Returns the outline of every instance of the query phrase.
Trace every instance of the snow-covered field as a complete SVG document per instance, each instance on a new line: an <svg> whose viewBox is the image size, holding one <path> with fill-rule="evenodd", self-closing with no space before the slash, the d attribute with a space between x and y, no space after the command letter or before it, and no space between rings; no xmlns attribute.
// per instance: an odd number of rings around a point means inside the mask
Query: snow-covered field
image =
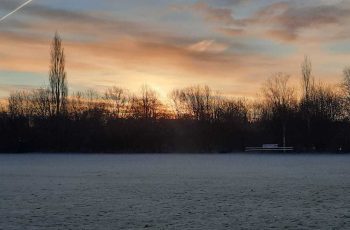
<svg viewBox="0 0 350 230"><path fill-rule="evenodd" d="M285 228L298 229L350 229L350 155L246 155L242 154L226 155L76 155L63 154L57 155L31 154L29 155L0 155L0 229L163 229L281 229Z"/></svg>

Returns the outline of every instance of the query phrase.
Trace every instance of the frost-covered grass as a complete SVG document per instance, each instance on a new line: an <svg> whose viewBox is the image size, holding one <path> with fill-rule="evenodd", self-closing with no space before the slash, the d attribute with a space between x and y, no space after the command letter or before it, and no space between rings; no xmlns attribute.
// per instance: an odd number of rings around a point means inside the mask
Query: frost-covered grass
<svg viewBox="0 0 350 230"><path fill-rule="evenodd" d="M65 154L61 155L29 155L0 155L0 229L179 229L266 229L271 228L280 229L284 228L299 229L350 229L350 155L246 155L242 154L226 155L84 155Z"/></svg>

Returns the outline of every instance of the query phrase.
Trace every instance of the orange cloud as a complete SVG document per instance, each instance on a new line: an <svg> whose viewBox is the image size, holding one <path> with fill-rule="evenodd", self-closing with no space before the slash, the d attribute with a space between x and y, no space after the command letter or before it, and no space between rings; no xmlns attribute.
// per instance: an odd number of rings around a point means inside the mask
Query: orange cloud
<svg viewBox="0 0 350 230"><path fill-rule="evenodd" d="M332 55L323 50L319 43L319 39L312 33L303 34L310 42L300 41L300 31L309 26L303 24L301 18L293 26L290 15L299 15L293 7L288 4L275 5L260 11L251 17L244 20L238 20L233 16L232 11L224 8L216 8L204 3L198 3L193 6L204 18L217 24L211 37L178 35L174 32L169 32L141 23L123 21L106 14L75 13L67 11L40 7L36 5L26 9L32 20L24 21L10 20L0 33L0 70L40 73L44 75L48 72L50 41L56 29L60 32L63 38L66 54L69 82L73 90L90 87L103 89L112 85L117 85L135 90L142 85L146 83L160 90L164 98L171 89L198 84L206 84L229 95L248 96L256 95L263 81L275 72L287 72L297 81L299 74L300 64L305 54L311 54L315 65L315 74L326 80L336 80L350 55L342 54ZM269 38L289 43L298 41L296 51L290 54L277 57L267 53L250 49L249 45L234 42L230 39L239 35L249 37ZM327 24L326 19L314 21L320 25L325 24L333 28L332 13ZM220 37L221 33L226 34L225 38ZM17 30L10 29L15 25ZM5 89L0 87L0 92ZM273 13L268 16L267 12ZM220 30L220 35L216 34Z"/></svg>

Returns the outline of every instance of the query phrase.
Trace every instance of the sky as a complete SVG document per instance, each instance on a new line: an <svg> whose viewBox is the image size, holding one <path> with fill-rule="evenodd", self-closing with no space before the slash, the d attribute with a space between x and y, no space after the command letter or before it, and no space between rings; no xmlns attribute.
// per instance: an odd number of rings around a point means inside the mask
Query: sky
<svg viewBox="0 0 350 230"><path fill-rule="evenodd" d="M290 75L296 85L300 76L300 66L306 54L312 59L314 76L320 80L334 84L341 80L343 69L350 64L350 0L170 0L34 0L15 13L0 22L0 98L7 97L11 91L45 86L48 82L50 44L56 30L60 35L64 44L69 85L70 92L91 89L102 91L111 86L119 86L136 92L142 85L146 84L154 88L164 97L173 89L194 85L206 85L227 95L243 97L254 97L261 88L261 84L276 72L284 72ZM0 18L7 14L25 2L25 0L0 0Z"/></svg>

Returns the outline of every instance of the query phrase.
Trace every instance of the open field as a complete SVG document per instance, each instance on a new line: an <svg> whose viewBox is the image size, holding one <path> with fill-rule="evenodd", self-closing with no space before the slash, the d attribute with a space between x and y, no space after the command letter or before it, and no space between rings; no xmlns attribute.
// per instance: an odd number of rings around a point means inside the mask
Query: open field
<svg viewBox="0 0 350 230"><path fill-rule="evenodd" d="M244 154L210 155L154 155L150 154L136 155L80 155L66 154L58 155L31 154L27 155L0 155L0 229L178 229L281 229L285 228L298 229L345 229L350 227L350 155L272 155Z"/></svg>

